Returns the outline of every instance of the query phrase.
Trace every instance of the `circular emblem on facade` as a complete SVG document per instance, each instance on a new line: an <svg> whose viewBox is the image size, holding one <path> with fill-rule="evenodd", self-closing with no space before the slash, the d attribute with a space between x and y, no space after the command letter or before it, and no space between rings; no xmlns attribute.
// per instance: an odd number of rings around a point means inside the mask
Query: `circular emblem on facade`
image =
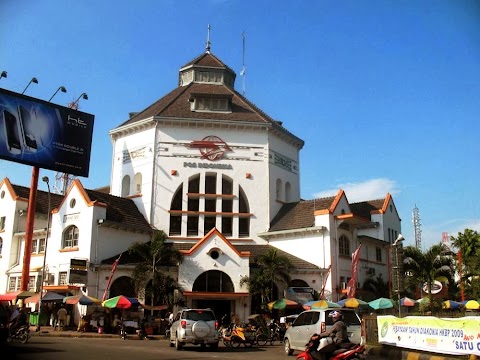
<svg viewBox="0 0 480 360"><path fill-rule="evenodd" d="M216 161L221 160L226 152L231 152L231 149L223 140L216 136L212 135L206 137L200 141L193 141L190 143L190 147L199 149L202 158L207 159L211 161Z"/></svg>

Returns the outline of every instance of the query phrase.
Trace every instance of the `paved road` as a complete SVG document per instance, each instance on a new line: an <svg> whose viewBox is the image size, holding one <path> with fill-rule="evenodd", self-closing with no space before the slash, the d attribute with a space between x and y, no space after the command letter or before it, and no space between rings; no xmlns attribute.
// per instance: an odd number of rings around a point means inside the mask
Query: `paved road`
<svg viewBox="0 0 480 360"><path fill-rule="evenodd" d="M201 350L199 346L186 346L180 351L170 347L168 342L164 340L150 340L146 341L136 340L125 340L114 338L101 339L95 338L77 338L47 337L33 336L27 344L22 344L15 342L7 346L1 353L0 358L7 360L75 360L166 360L213 359L246 360L270 360L287 359L280 344L272 346L245 348L243 346L237 349L227 348L221 345L217 351ZM287 357L292 360L296 357Z"/></svg>

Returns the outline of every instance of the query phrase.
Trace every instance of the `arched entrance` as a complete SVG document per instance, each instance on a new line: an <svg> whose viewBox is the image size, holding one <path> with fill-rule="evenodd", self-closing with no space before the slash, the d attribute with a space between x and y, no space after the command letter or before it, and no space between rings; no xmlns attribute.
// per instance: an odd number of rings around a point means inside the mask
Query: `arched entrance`
<svg viewBox="0 0 480 360"><path fill-rule="evenodd" d="M129 297L136 297L137 295L132 281L130 277L124 276L118 278L113 281L110 287L108 299L116 296L123 295Z"/></svg>
<svg viewBox="0 0 480 360"><path fill-rule="evenodd" d="M214 312L218 320L219 320L226 314L230 316L233 313L234 305L233 301L234 287L233 283L229 275L219 270L209 270L198 276L193 285L192 290L192 294L199 293L205 294L204 299L196 298L192 298L192 303L193 307L202 308L211 308Z"/></svg>

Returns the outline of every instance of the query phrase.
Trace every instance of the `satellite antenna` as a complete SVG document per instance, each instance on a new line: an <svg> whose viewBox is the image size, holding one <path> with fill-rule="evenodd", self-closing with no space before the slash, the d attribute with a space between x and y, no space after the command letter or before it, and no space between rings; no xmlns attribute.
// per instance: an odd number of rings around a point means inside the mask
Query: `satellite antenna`
<svg viewBox="0 0 480 360"><path fill-rule="evenodd" d="M242 69L240 74L242 77L242 95L245 96L245 77L246 73L245 64L245 32L242 32Z"/></svg>

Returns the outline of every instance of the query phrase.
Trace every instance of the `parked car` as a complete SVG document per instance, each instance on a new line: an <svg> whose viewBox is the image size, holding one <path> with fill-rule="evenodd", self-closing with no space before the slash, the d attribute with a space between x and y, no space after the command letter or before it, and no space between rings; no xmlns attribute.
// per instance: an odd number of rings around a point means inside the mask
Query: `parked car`
<svg viewBox="0 0 480 360"><path fill-rule="evenodd" d="M302 312L287 329L284 338L284 350L287 355L292 355L294 350L298 350L303 351L311 336L315 333L319 334L328 329L333 325L333 319L328 316L330 312L339 309L329 308L328 309L310 310ZM341 309L344 318L343 320L347 326L347 330L350 341L354 343L361 343L361 319L355 312L353 309Z"/></svg>
<svg viewBox="0 0 480 360"><path fill-rule="evenodd" d="M203 349L208 345L213 350L218 350L219 338L218 323L212 310L210 309L181 309L176 315L170 329L170 335L169 339L171 347L175 346L178 351L186 344L201 345Z"/></svg>

